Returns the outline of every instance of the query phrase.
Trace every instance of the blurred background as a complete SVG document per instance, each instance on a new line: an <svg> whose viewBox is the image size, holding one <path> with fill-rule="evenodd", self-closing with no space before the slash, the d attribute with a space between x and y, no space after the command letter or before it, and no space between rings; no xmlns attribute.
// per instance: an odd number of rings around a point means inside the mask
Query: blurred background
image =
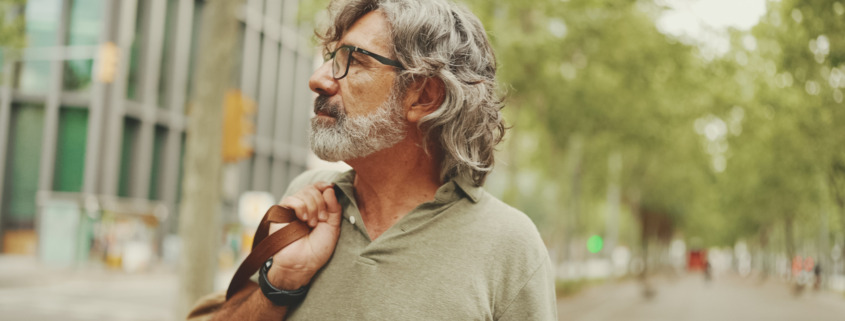
<svg viewBox="0 0 845 321"><path fill-rule="evenodd" d="M499 149L497 166L485 188L527 214L536 222L556 267L560 320L842 320L845 308L845 1L823 0L497 0L463 0L484 23L500 63L499 78L507 95L506 119L512 127ZM346 166L321 162L308 152L307 129L313 97L305 82L322 59L313 37L314 26L324 23L326 1L272 0L0 0L0 178L0 315L3 320L179 320L196 293L223 289L251 243L251 234L265 209L279 199L292 177L309 168ZM212 277L196 280L179 268L191 264L194 253L211 253L209 264L192 265L195 273ZM203 248L189 247L195 230L210 230ZM205 128L209 135L185 135L189 128ZM210 33L221 25L234 27L231 33ZM221 53L227 63L215 64L208 57Z"/></svg>

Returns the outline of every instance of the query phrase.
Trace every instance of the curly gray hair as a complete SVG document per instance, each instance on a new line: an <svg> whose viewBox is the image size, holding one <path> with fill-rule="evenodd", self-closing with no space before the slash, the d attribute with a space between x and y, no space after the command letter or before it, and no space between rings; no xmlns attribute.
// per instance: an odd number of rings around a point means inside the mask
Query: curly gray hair
<svg viewBox="0 0 845 321"><path fill-rule="evenodd" d="M324 34L317 34L326 50L342 39L345 32L360 18L370 12L378 10L384 13L391 27L390 34L393 40L393 53L405 68L399 73L395 86L401 92L417 79L424 78L437 78L444 84L445 96L442 105L435 111L421 119L418 125L424 133L425 141L422 146L428 146L429 141L436 142L442 153L440 178L444 182L457 177L469 178L478 186L482 185L494 164L494 148L503 138L505 127L501 112L503 100L499 95L495 76L497 67L495 56L481 22L469 10L448 0L335 0L328 6L333 21Z"/></svg>

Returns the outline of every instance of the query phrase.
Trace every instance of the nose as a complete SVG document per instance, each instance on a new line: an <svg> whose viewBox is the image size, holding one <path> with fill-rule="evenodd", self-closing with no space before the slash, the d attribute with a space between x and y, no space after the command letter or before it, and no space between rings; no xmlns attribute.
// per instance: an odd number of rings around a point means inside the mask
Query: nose
<svg viewBox="0 0 845 321"><path fill-rule="evenodd" d="M312 75L309 80L309 87L314 92L321 95L332 96L336 94L339 88L337 82L332 75L331 65L331 61L328 61L320 66Z"/></svg>

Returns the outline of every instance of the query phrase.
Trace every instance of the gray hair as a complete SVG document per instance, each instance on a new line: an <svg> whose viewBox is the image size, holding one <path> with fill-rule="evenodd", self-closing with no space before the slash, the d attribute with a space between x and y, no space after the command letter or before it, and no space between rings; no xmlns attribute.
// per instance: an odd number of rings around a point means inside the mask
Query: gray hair
<svg viewBox="0 0 845 321"><path fill-rule="evenodd" d="M391 27L389 31L393 41L393 53L405 68L398 75L396 86L402 91L417 79L436 78L444 84L445 94L443 103L437 110L422 118L418 125L425 135L423 145L427 148L429 140L435 142L442 151L440 179L444 182L461 176L470 179L478 186L482 185L494 164L494 148L503 138L505 127L501 112L504 104L497 92L496 71L496 59L483 26L476 16L465 8L447 0L334 0L329 7L332 23L324 33L318 35L326 49L341 40L344 34L356 21L369 12L379 10L384 13Z"/></svg>

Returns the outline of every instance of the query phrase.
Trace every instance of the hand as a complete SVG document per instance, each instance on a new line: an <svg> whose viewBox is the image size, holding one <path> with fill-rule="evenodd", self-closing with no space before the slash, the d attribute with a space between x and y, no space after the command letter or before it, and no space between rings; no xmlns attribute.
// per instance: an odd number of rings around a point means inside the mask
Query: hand
<svg viewBox="0 0 845 321"><path fill-rule="evenodd" d="M295 290L309 283L311 279L318 270L324 266L333 253L340 233L341 209L331 184L323 182L318 182L304 188L293 195L282 199L280 205L294 210L298 219L308 224L313 230L307 235L284 248L273 256L273 265L268 272L268 278L271 284L281 289L288 290ZM269 233L273 233L284 227L288 223L271 223Z"/></svg>

